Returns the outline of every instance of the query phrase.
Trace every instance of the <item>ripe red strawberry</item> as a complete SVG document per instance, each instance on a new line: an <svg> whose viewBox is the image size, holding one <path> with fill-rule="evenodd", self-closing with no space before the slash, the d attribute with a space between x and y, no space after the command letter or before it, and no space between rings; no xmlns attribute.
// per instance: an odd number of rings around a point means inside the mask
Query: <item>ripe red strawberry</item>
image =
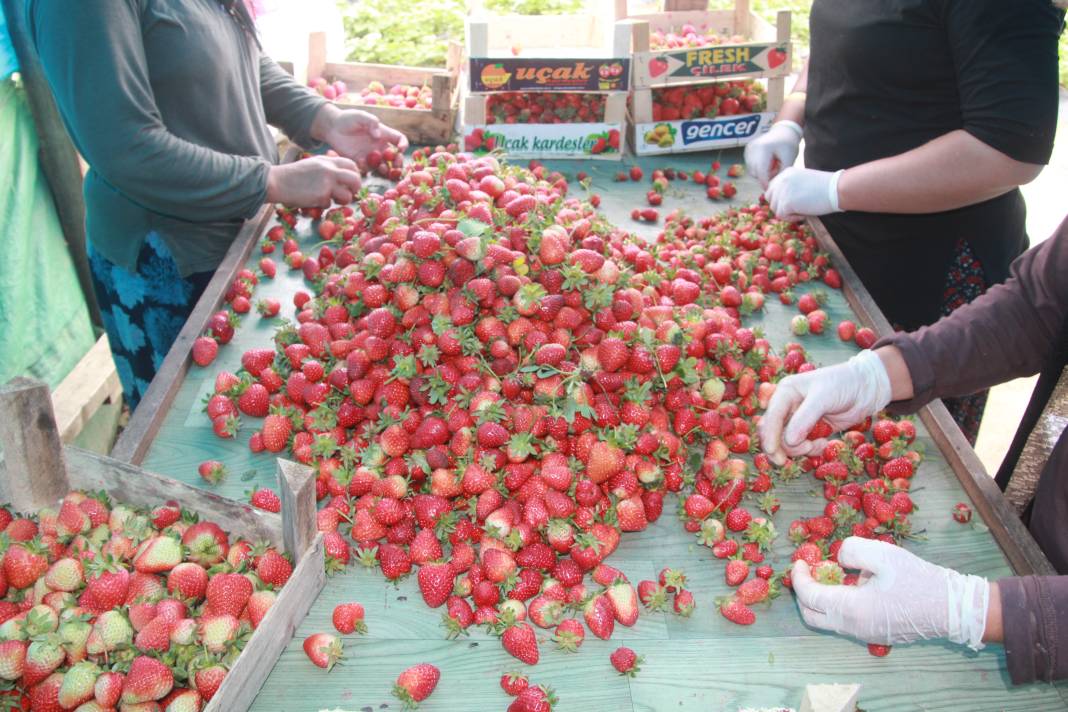
<svg viewBox="0 0 1068 712"><path fill-rule="evenodd" d="M399 675L393 689L393 693L402 703L403 709L414 709L433 692L440 678L440 672L438 668L428 663L421 663L407 669Z"/></svg>
<svg viewBox="0 0 1068 712"><path fill-rule="evenodd" d="M214 485L219 484L225 477L227 473L226 467L220 462L216 460L209 460L201 463L198 467L198 474L208 483Z"/></svg>
<svg viewBox="0 0 1068 712"><path fill-rule="evenodd" d="M267 585L281 588L289 579L293 570L293 566L287 558L276 550L272 548L267 550L260 558L256 565L256 574Z"/></svg>
<svg viewBox="0 0 1068 712"><path fill-rule="evenodd" d="M768 581L764 578L760 577L756 577L741 584L738 588L735 594L739 601L748 606L766 600L770 592L770 587Z"/></svg>
<svg viewBox="0 0 1068 712"><path fill-rule="evenodd" d="M278 495L270 488L262 487L250 493L250 502L254 507L278 514L281 510L281 501Z"/></svg>
<svg viewBox="0 0 1068 712"><path fill-rule="evenodd" d="M344 655L342 643L336 636L324 633L317 633L305 638L303 648L307 656L314 665L325 669L329 672L337 662L343 659Z"/></svg>
<svg viewBox="0 0 1068 712"><path fill-rule="evenodd" d="M877 657L885 657L891 652L891 646L879 644L868 644L868 651L870 655Z"/></svg>
<svg viewBox="0 0 1068 712"><path fill-rule="evenodd" d="M192 359L198 366L205 367L211 364L217 356L218 350L218 342L213 338L209 336L202 336L194 340L191 351L191 355Z"/></svg>
<svg viewBox="0 0 1068 712"><path fill-rule="evenodd" d="M255 381L247 386L238 398L237 405L239 410L246 415L254 417L263 417L268 415L269 403L270 396L268 391L265 386Z"/></svg>
<svg viewBox="0 0 1068 712"><path fill-rule="evenodd" d="M903 456L894 458L884 463L881 469L881 474L889 480L900 478L910 478L914 473L914 467L913 462L907 457Z"/></svg>
<svg viewBox="0 0 1068 712"><path fill-rule="evenodd" d="M383 575L390 580L396 580L410 573L412 565L408 552L401 547L390 544L383 544L378 548L377 556Z"/></svg>
<svg viewBox="0 0 1068 712"><path fill-rule="evenodd" d="M426 604L432 608L437 608L445 603L452 591L455 573L449 563L430 563L420 566L417 576L420 591Z"/></svg>
<svg viewBox="0 0 1068 712"><path fill-rule="evenodd" d="M873 330L866 327L862 327L856 331L855 339L857 346L863 349L869 349L874 345L877 339Z"/></svg>
<svg viewBox="0 0 1068 712"><path fill-rule="evenodd" d="M525 688L507 708L507 712L550 712L558 700L550 687L532 686Z"/></svg>
<svg viewBox="0 0 1068 712"><path fill-rule="evenodd" d="M601 593L590 598L583 607L583 615L587 626L593 634L602 639L606 640L611 637L615 623L615 611L608 597Z"/></svg>
<svg viewBox="0 0 1068 712"><path fill-rule="evenodd" d="M210 578L206 591L206 599L208 607L214 614L228 614L236 617L240 617L252 593L252 582L242 574L228 573L218 573Z"/></svg>
<svg viewBox="0 0 1068 712"><path fill-rule="evenodd" d="M684 589L680 589L674 594L673 603L673 612L677 615L684 617L689 617L693 612L695 608L695 600L692 592Z"/></svg>
<svg viewBox="0 0 1068 712"><path fill-rule="evenodd" d="M26 658L28 643L22 640L9 640L0 643L0 679L10 681L16 681L22 676Z"/></svg>
<svg viewBox="0 0 1068 712"><path fill-rule="evenodd" d="M500 685L507 695L515 697L522 693L529 685L529 679L521 673L515 672L502 674L500 681Z"/></svg>
<svg viewBox="0 0 1068 712"><path fill-rule="evenodd" d="M349 634L356 633L363 634L367 632L367 628L364 619L364 609L362 605L358 603L345 603L335 607L332 618L335 627L341 634Z"/></svg>
<svg viewBox="0 0 1068 712"><path fill-rule="evenodd" d="M159 660L145 656L139 656L133 659L125 679L121 701L124 706L150 702L162 699L170 692L174 684L174 678L171 669L164 663Z"/></svg>
<svg viewBox="0 0 1068 712"><path fill-rule="evenodd" d="M4 555L2 566L4 575L9 586L16 589L21 589L29 587L48 570L48 561L39 542L35 541L15 544L9 547Z"/></svg>
<svg viewBox="0 0 1068 712"><path fill-rule="evenodd" d="M726 583L732 587L740 585L748 577L749 571L749 566L746 561L739 559L733 559L727 562L725 573Z"/></svg>
<svg viewBox="0 0 1068 712"><path fill-rule="evenodd" d="M721 613L726 619L738 625L752 625L756 620L755 615L751 609L735 596L730 597L717 602Z"/></svg>
<svg viewBox="0 0 1068 712"><path fill-rule="evenodd" d="M288 417L278 414L270 414L265 417L261 433L263 448L273 453L282 452L288 445L293 425Z"/></svg>
<svg viewBox="0 0 1068 712"><path fill-rule="evenodd" d="M573 618L569 618L563 620L558 624L554 633L553 639L559 649L566 652L577 652L584 640L585 634L585 630L581 622Z"/></svg>
<svg viewBox="0 0 1068 712"><path fill-rule="evenodd" d="M205 702L210 701L218 690L226 676L227 672L226 668L219 664L215 664L198 670L195 674L193 680L195 687Z"/></svg>
<svg viewBox="0 0 1068 712"><path fill-rule="evenodd" d="M122 673L112 672L103 672L96 680L94 687L94 698L97 704L106 708L117 706L120 700L125 677Z"/></svg>
<svg viewBox="0 0 1068 712"><path fill-rule="evenodd" d="M510 654L528 665L536 665L539 659L539 653L535 631L528 623L520 622L505 629L501 638L504 649Z"/></svg>
<svg viewBox="0 0 1068 712"><path fill-rule="evenodd" d="M613 667L622 675L632 677L636 675L640 668L639 667L643 659L640 657L629 647L621 646L611 653L610 657L610 661Z"/></svg>

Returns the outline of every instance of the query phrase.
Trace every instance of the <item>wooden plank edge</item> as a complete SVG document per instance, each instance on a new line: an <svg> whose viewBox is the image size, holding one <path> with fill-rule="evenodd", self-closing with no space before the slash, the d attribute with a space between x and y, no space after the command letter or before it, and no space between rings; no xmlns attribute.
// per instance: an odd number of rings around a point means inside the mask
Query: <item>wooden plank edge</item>
<svg viewBox="0 0 1068 712"><path fill-rule="evenodd" d="M243 268L260 235L273 216L274 208L273 204L264 204L254 217L246 221L167 354L143 398L111 451L112 458L135 464L142 462L181 387L191 363L190 351L194 340L204 332L211 317L223 304L225 293L239 270Z"/></svg>
<svg viewBox="0 0 1068 712"><path fill-rule="evenodd" d="M325 585L325 560L323 534L319 532L310 549L300 560L288 581L224 679L222 685L202 712L246 712L256 698L282 652L291 640Z"/></svg>
<svg viewBox="0 0 1068 712"><path fill-rule="evenodd" d="M1051 575L1056 572L1038 545L1004 497L940 400L936 400L919 411L919 416L947 461L1016 573L1020 575ZM811 218L809 222L821 250L829 253L832 263L841 275L846 300L859 319L882 337L890 335L893 329L819 218Z"/></svg>
<svg viewBox="0 0 1068 712"><path fill-rule="evenodd" d="M16 376L5 384L0 384L0 448L4 455L4 467L0 474L0 501L8 502L15 511L25 513L36 512L45 507L52 506L69 490L68 473L48 385L40 380Z"/></svg>
<svg viewBox="0 0 1068 712"><path fill-rule="evenodd" d="M193 510L203 518L215 521L230 533L248 539L253 542L263 540L280 549L284 546L281 516L191 485L144 470L137 466L73 446L65 446L63 450L66 457L70 488L89 491L104 490L118 501L142 507L153 507L172 499Z"/></svg>
<svg viewBox="0 0 1068 712"><path fill-rule="evenodd" d="M72 370L52 392L52 400L61 439L65 444L73 441L101 406L110 399L115 400L123 391L110 350L106 332L100 337Z"/></svg>

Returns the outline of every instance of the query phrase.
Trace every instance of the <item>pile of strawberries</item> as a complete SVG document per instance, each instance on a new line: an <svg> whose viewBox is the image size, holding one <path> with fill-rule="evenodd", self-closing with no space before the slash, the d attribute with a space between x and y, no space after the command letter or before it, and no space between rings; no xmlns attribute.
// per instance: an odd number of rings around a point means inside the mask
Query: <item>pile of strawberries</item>
<svg viewBox="0 0 1068 712"><path fill-rule="evenodd" d="M673 28L666 31L656 30L650 33L650 50L657 50L689 48L731 44L738 44L746 42L746 38L741 35L728 36L719 34L705 28L699 29L691 24L685 24L677 29Z"/></svg>
<svg viewBox="0 0 1068 712"><path fill-rule="evenodd" d="M85 712L120 709L196 711L214 696L252 631L258 626L293 570L289 560L271 547L231 539L217 524L201 520L172 501L148 511L110 502L105 495L70 492L57 509L43 510L33 517L17 517L0 508L0 544L3 548L0 584L0 707L47 712L76 709Z"/></svg>
<svg viewBox="0 0 1068 712"><path fill-rule="evenodd" d="M380 81L372 81L358 93L349 95L345 99L347 103L375 106L383 106L401 109L431 110L433 93L429 85L419 85L395 84L387 89Z"/></svg>
<svg viewBox="0 0 1068 712"><path fill-rule="evenodd" d="M805 226L774 219L765 205L754 205L698 220L672 212L656 242L648 243L607 222L588 201L568 195L567 179L534 162L528 170L438 149L418 152L395 186L346 206L308 211L324 244L298 264L313 290L295 295L296 322L277 329L274 347L246 351L239 374L220 372L207 410L218 432L230 436L240 415L258 420L249 448L284 455L317 468L317 494L324 503L318 517L332 571L356 561L394 580L414 574L427 606L441 609L448 636L480 624L497 631L507 652L530 666L539 661L538 627L551 632L559 647L577 650L587 631L603 639L638 620L641 604L690 614L696 604L680 572L665 570L659 580L634 584L607 562L624 532L641 531L662 515L666 495L679 493L682 526L725 563L725 577L736 592L719 604L724 616L741 625L755 621L754 607L790 582L766 560L776 534L774 484L808 471L823 482L827 514L790 525L790 537L801 537L796 555L829 570L842 535L896 538L908 534L906 498L915 460L909 423L853 429L817 457L776 468L759 452L753 425L783 376L814 368L798 343L779 353L744 321L773 294L786 302L796 287L816 281L838 289L842 280ZM280 210L279 240L291 256L298 252L295 212ZM253 503L275 505L269 490L259 490Z"/></svg>
<svg viewBox="0 0 1068 712"><path fill-rule="evenodd" d="M653 121L669 121L702 118L711 118L763 111L766 106L766 91L759 81L752 79L735 80L704 84L659 88L653 90Z"/></svg>
<svg viewBox="0 0 1068 712"><path fill-rule="evenodd" d="M604 120L606 94L566 92L502 92L488 95L486 102L486 124L527 124L596 123Z"/></svg>

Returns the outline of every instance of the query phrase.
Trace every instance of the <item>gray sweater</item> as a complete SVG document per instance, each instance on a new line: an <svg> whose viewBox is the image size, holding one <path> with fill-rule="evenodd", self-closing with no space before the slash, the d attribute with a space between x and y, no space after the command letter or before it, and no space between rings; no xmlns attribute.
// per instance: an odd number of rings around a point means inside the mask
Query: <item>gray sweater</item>
<svg viewBox="0 0 1068 712"><path fill-rule="evenodd" d="M94 248L111 261L133 272L141 245L149 231L158 232L174 256L183 275L215 269L227 251L243 220L253 215L265 200L268 169L279 157L267 123L280 127L298 144L311 146L310 125L325 101L296 82L260 51L258 44L216 0L27 0L30 27L44 70L72 139L90 167L84 186L87 208L87 235Z"/></svg>

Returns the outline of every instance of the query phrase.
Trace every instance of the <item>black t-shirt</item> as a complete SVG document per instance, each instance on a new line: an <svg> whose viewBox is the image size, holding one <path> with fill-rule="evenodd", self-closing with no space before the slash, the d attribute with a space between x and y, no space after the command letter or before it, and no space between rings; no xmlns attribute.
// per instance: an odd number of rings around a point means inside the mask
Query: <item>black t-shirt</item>
<svg viewBox="0 0 1068 712"><path fill-rule="evenodd" d="M1044 165L1051 155L1057 120L1058 94L1057 44L1065 15L1047 0L814 0L811 15L811 49L805 123L806 167L833 171L906 152L960 128L1015 160ZM892 323L910 329L937 320L950 263L958 241L966 240L982 264L988 284L1005 280L1010 262L1026 248L1025 206L1018 189L992 200L957 210L925 215L847 213L825 216L824 223Z"/></svg>

